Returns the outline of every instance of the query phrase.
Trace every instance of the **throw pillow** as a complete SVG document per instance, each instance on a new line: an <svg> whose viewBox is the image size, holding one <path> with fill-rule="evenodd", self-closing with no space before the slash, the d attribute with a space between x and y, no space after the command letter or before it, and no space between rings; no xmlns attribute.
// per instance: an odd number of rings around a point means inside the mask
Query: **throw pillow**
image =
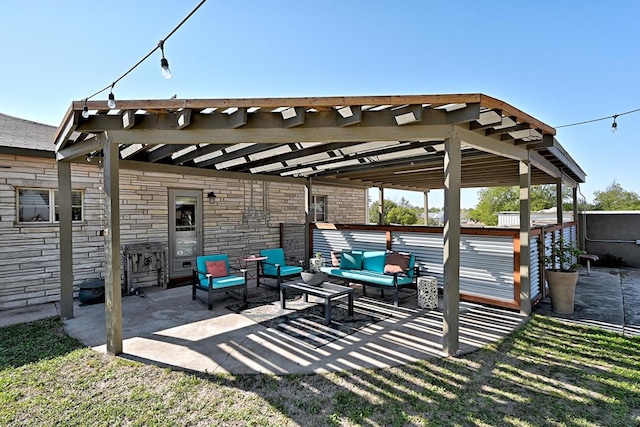
<svg viewBox="0 0 640 427"><path fill-rule="evenodd" d="M354 270L352 269L360 270L362 267L362 252L342 251L340 259L340 269Z"/></svg>
<svg viewBox="0 0 640 427"><path fill-rule="evenodd" d="M332 264L333 267L340 267L340 261L333 250L330 252Z"/></svg>
<svg viewBox="0 0 640 427"><path fill-rule="evenodd" d="M398 252L393 251L386 255L384 273L394 274L392 273L405 273L409 265L410 260L408 256L403 255Z"/></svg>
<svg viewBox="0 0 640 427"><path fill-rule="evenodd" d="M215 278L228 276L226 262L227 261L221 260L217 261L205 261L206 268L208 274Z"/></svg>

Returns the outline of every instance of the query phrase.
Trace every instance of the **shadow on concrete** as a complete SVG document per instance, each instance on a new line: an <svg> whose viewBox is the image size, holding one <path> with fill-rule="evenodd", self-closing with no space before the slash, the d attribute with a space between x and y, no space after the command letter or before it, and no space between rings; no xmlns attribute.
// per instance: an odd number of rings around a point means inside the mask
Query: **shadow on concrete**
<svg viewBox="0 0 640 427"><path fill-rule="evenodd" d="M442 356L442 334L443 320L441 311L418 308L415 302L406 301L400 308L378 299L356 294L356 305L387 314L387 318L331 343L315 348L287 334L263 326L242 315L224 308L235 301L232 297L219 300L210 312L205 305L191 300L189 288L177 288L164 291L150 287L144 297L132 296L123 299L123 350L127 357L187 370L211 373L249 374L253 373L290 374L322 373L367 368L382 368L396 366L426 358ZM474 351L511 333L528 319L517 312L474 304L461 303L460 324L460 349L462 353ZM75 308L76 318L65 321L65 329L67 333L99 351L105 351L106 334L104 304ZM261 298L267 291L263 288L252 288L250 298Z"/></svg>
<svg viewBox="0 0 640 427"><path fill-rule="evenodd" d="M567 315L554 313L551 308L551 303L548 297L534 308L534 313L557 318L576 323L599 327L611 331L624 334L629 336L640 335L640 315L638 311L640 300L640 270L597 267L591 267L591 274L587 275L586 269L581 270L576 288L573 314Z"/></svg>

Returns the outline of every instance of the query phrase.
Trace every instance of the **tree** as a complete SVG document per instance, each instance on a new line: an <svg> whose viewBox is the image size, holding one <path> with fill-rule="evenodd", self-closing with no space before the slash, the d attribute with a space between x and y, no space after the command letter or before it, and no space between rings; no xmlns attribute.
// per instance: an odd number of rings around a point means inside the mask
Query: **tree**
<svg viewBox="0 0 640 427"><path fill-rule="evenodd" d="M497 225L498 221L497 212L506 211L518 210L519 206L519 194L516 187L492 187L482 189L478 191L478 203L475 208L470 210L470 218L475 221L480 222L486 225Z"/></svg>
<svg viewBox="0 0 640 427"><path fill-rule="evenodd" d="M614 181L606 189L605 191L594 191L594 210L608 210L612 211L623 210L640 210L640 198L637 193L624 190L620 184Z"/></svg>
<svg viewBox="0 0 640 427"><path fill-rule="evenodd" d="M498 223L497 213L507 211L519 211L519 187L494 187L482 189L478 193L479 201L475 208L470 211L470 219L480 222L490 226ZM537 185L530 188L530 207L531 211L537 211L554 207L556 206L556 185ZM562 192L562 199L567 200L571 198L570 193L570 189L563 187Z"/></svg>
<svg viewBox="0 0 640 427"><path fill-rule="evenodd" d="M392 224L412 225L417 223L418 217L415 210L411 207L400 206L396 206L387 213L386 218L387 223Z"/></svg>
<svg viewBox="0 0 640 427"><path fill-rule="evenodd" d="M369 222L376 225L379 221L378 214L379 206L379 202L375 201L370 205L369 212ZM385 199L383 205L385 216L385 222L388 223L387 216L391 209L399 205L394 202L390 200Z"/></svg>
<svg viewBox="0 0 640 427"><path fill-rule="evenodd" d="M398 224L409 225L416 224L421 217L422 214L419 207L414 207L406 199L402 198L399 204L385 198L384 202L385 224ZM379 219L378 214L379 202L372 202L369 209L369 222L377 224Z"/></svg>

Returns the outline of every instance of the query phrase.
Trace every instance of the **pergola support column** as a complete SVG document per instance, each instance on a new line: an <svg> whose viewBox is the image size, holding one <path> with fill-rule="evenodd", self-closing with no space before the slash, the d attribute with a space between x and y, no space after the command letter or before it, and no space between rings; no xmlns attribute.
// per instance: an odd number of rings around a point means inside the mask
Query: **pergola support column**
<svg viewBox="0 0 640 427"><path fill-rule="evenodd" d="M378 224L380 225L384 225L385 221L384 202L384 189L383 187L379 187L379 196L378 217Z"/></svg>
<svg viewBox="0 0 640 427"><path fill-rule="evenodd" d="M443 263L444 267L443 314L443 352L451 356L456 354L459 348L459 307L460 297L459 292L460 250L460 198L461 176L461 140L453 130L445 141L444 170L444 234Z"/></svg>
<svg viewBox="0 0 640 427"><path fill-rule="evenodd" d="M61 311L61 318L65 320L73 318L73 246L72 223L72 201L71 178L71 167L69 162L62 161L57 163L58 179L58 187L60 246L60 289Z"/></svg>
<svg viewBox="0 0 640 427"><path fill-rule="evenodd" d="M118 144L111 143L107 140L103 150L104 157L103 161L104 173L105 205L107 225L105 232L105 299L107 342L107 353L113 355L121 354L123 350L122 333L122 293L120 245L119 198L119 149Z"/></svg>
<svg viewBox="0 0 640 427"><path fill-rule="evenodd" d="M562 178L557 178L556 181L556 197L557 221L558 225L563 223L563 218L562 195Z"/></svg>
<svg viewBox="0 0 640 427"><path fill-rule="evenodd" d="M313 201L313 190L312 179L310 178L306 180L305 189L305 265L309 268L312 266L307 265L308 261L311 257L312 251L314 250L310 246L310 232L312 217L311 209Z"/></svg>
<svg viewBox="0 0 640 427"><path fill-rule="evenodd" d="M530 261L530 232L531 228L530 201L531 171L530 161L519 161L520 189L520 204L519 208L520 214L519 255L520 308L521 314L530 315L532 310L531 294L530 271L529 267Z"/></svg>
<svg viewBox="0 0 640 427"><path fill-rule="evenodd" d="M577 186L572 188L572 193L573 221L577 222L578 220L578 188Z"/></svg>
<svg viewBox="0 0 640 427"><path fill-rule="evenodd" d="M424 217L425 217L424 221L424 225L427 226L429 225L428 222L429 207L428 198L429 190L425 191L424 190L423 196L424 194Z"/></svg>

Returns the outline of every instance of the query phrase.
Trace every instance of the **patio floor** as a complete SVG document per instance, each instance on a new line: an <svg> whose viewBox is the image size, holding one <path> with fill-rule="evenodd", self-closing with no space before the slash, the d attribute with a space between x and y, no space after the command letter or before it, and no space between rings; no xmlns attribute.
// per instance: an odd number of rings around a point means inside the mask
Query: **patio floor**
<svg viewBox="0 0 640 427"><path fill-rule="evenodd" d="M400 303L400 307L395 307L389 302L379 299L379 295L369 290L368 297L363 297L360 288L355 288L356 308L369 309L383 314L386 318L318 348L281 331L263 325L242 314L238 314L225 307L240 301L231 296L217 300L211 312L200 301L191 301L190 286L171 289L145 288L143 296L123 296L123 357L178 368L213 373L265 373L278 374L295 373L304 374L356 369L390 367L429 357L442 357L442 335L443 319L441 310L419 309L415 296ZM462 302L460 306L460 353L470 352L510 334L525 321L526 317L513 311ZM65 321L65 331L85 344L104 352L106 335L104 304L79 306L76 302L74 319ZM276 296L276 291L263 287L249 289L249 301L269 296Z"/></svg>

